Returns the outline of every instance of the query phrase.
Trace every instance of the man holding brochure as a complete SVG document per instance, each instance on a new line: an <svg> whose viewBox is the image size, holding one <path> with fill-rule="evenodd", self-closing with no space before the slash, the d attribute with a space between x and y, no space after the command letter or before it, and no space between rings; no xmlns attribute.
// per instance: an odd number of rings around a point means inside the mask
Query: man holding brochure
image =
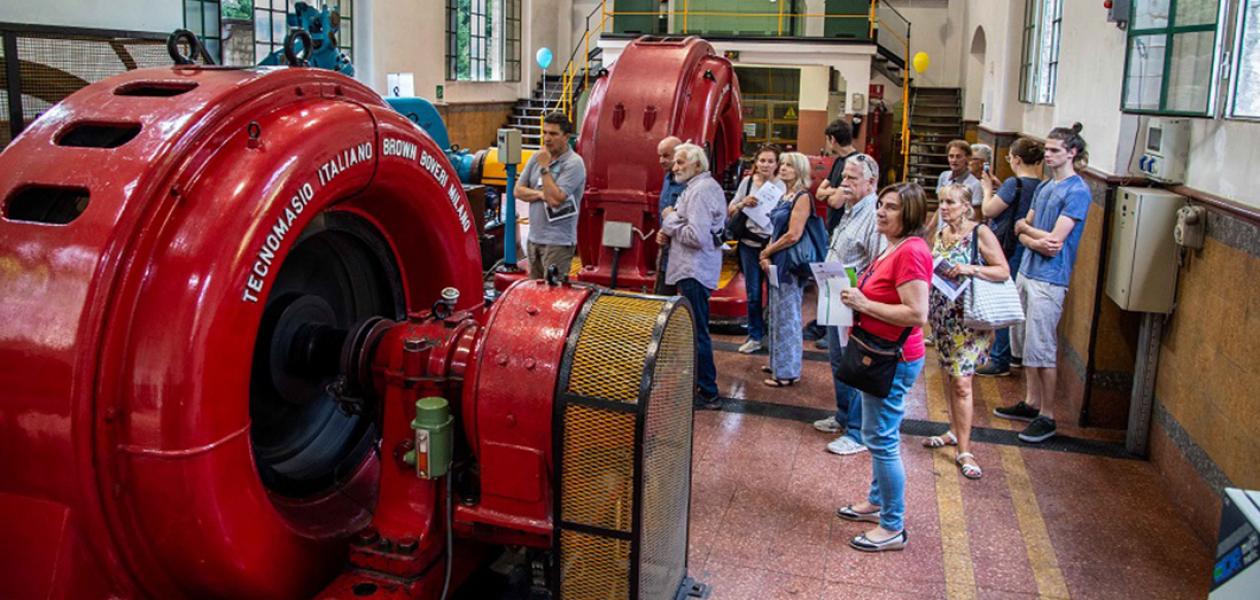
<svg viewBox="0 0 1260 600"><path fill-rule="evenodd" d="M866 154L855 154L846 159L837 193L830 195L827 203L834 209L844 209L844 213L831 233L827 262L814 268L819 287L818 323L827 326L828 349L832 368L837 408L835 416L814 422L815 429L829 433L844 432L827 446L827 451L840 455L852 455L866 450L861 434L861 394L835 377L844 353L848 328L852 323L852 312L839 301L839 290L852 286L849 274L861 271L878 256L885 240L876 230L876 196L879 168L874 159Z"/></svg>

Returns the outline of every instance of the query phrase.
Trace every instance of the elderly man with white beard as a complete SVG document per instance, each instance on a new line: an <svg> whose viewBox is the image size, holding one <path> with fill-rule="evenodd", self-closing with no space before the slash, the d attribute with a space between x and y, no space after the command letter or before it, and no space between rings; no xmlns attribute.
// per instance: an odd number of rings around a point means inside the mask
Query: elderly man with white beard
<svg viewBox="0 0 1260 600"><path fill-rule="evenodd" d="M678 293L689 301L694 319L696 350L696 390L694 406L701 409L720 409L722 405L717 389L715 368L709 331L709 296L718 284L721 267L721 235L725 228L726 198L722 188L709 172L709 162L703 148L693 144L681 144L676 148L673 168L674 180L686 186L674 207L666 207L662 213L662 223L657 240L663 247L668 242L669 251L666 272L666 284L676 286Z"/></svg>
<svg viewBox="0 0 1260 600"><path fill-rule="evenodd" d="M856 154L846 159L838 192L828 198L829 205L836 210L843 209L843 214L831 234L827 261L840 263L859 272L874 261L883 248L884 237L877 232L875 219L879 168L874 159L867 154ZM861 393L836 377L844 352L838 328L830 325L827 329L828 349L833 375L837 410L835 415L815 422L814 428L829 433L844 432L826 446L828 451L840 455L852 455L866 450L861 434Z"/></svg>

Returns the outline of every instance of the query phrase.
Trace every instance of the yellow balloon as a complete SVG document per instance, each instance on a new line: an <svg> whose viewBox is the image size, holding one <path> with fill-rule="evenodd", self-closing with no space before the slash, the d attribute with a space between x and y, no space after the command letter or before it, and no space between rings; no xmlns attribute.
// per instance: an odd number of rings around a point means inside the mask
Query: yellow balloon
<svg viewBox="0 0 1260 600"><path fill-rule="evenodd" d="M930 57L926 52L920 51L913 56L912 64L916 72L921 74L930 66Z"/></svg>

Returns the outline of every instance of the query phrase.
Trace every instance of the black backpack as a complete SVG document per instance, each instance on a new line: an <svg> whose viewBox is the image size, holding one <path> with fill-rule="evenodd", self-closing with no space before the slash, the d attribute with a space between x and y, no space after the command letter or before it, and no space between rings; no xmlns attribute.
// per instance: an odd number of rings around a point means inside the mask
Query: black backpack
<svg viewBox="0 0 1260 600"><path fill-rule="evenodd" d="M1018 243L1018 237L1014 232L1015 221L1026 216L1037 193L1046 182L1039 183L1032 193L1026 196L1023 192L1023 178L1016 175L1016 195L1013 203L1007 210L1014 211L1011 217L1004 225L1001 231L995 232L1001 242L1004 256L1009 259L1013 254Z"/></svg>

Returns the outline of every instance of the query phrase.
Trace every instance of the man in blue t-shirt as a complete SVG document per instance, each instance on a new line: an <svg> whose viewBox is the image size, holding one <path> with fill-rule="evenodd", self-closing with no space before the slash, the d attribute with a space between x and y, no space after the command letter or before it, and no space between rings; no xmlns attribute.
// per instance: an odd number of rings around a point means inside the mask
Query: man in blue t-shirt
<svg viewBox="0 0 1260 600"><path fill-rule="evenodd" d="M1026 386L1025 400L1014 405L995 409L995 416L1032 422L1018 437L1024 442L1037 443L1053 437L1057 431L1054 416L1057 352L1057 329L1091 199L1090 191L1082 178L1076 172L1075 161L1085 161L1085 141L1079 136L1080 124L1070 128L1055 128L1049 135L1045 145L1045 162L1054 176L1038 188L1028 214L1016 222L1014 230L1025 249L1016 282L1026 321L1012 330L1013 350L1023 357Z"/></svg>
<svg viewBox="0 0 1260 600"><path fill-rule="evenodd" d="M1014 175L1001 184L991 172L985 172L981 182L984 195L982 214L989 222L989 226L997 236L1014 278L1021 263L1024 249L1017 239L1014 229L1014 222L1028 214L1036 190L1041 182L1040 178L1044 171L1044 147L1042 143L1027 137L1020 137L1010 146L1007 158ZM1022 357L1011 355L1010 328L996 329L994 340L987 363L976 370L976 375L987 377L1009 376L1011 366L1021 366Z"/></svg>

